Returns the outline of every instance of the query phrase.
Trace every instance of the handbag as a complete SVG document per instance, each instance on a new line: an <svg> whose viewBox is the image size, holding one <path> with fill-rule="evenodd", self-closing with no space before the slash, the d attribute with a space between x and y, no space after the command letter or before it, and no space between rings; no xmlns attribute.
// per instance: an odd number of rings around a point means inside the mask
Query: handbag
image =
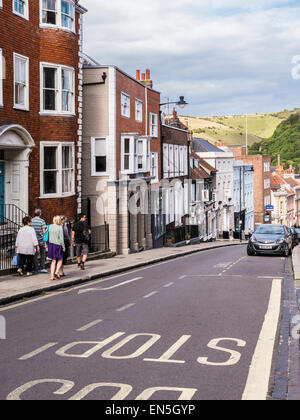
<svg viewBox="0 0 300 420"><path fill-rule="evenodd" d="M47 229L43 237L43 242L44 242L48 243L49 241L49 227L50 227L48 224Z"/></svg>
<svg viewBox="0 0 300 420"><path fill-rule="evenodd" d="M17 267L19 264L19 254L17 253L15 253L11 262L11 266L13 267Z"/></svg>

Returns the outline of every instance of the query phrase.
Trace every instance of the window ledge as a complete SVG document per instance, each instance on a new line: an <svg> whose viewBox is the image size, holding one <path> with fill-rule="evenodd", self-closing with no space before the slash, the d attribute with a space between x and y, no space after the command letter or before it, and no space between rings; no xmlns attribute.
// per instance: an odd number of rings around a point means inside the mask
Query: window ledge
<svg viewBox="0 0 300 420"><path fill-rule="evenodd" d="M15 110L29 112L30 110L30 109L25 107L14 105L13 109Z"/></svg>
<svg viewBox="0 0 300 420"><path fill-rule="evenodd" d="M71 197L76 195L75 192L71 192L73 193L63 194L52 194L42 195L38 198L41 199L55 199L59 198L59 199Z"/></svg>
<svg viewBox="0 0 300 420"><path fill-rule="evenodd" d="M41 111L40 113L39 111L39 115L41 116L54 117L66 117L73 118L77 116L74 114L61 113L57 112L54 113Z"/></svg>
<svg viewBox="0 0 300 420"><path fill-rule="evenodd" d="M59 30L61 30L65 32L69 33L75 36L77 35L75 31L63 27L58 25L45 24L41 24L39 25L41 29Z"/></svg>
<svg viewBox="0 0 300 420"><path fill-rule="evenodd" d="M13 11L13 13L14 15L24 19L25 20L29 21L29 17L27 15L23 15L15 11ZM1 10L1 6L0 8Z"/></svg>

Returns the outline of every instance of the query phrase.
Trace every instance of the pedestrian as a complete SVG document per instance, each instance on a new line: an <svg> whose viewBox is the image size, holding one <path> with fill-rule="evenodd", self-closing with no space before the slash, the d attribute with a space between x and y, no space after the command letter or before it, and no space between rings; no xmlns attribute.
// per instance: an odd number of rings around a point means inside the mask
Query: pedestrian
<svg viewBox="0 0 300 420"><path fill-rule="evenodd" d="M43 273L47 273L49 272L45 269L46 253L46 244L43 240L43 237L47 229L47 226L45 222L41 217L42 213L41 209L36 209L34 213L34 217L32 220L32 225L31 225L34 229L36 234L39 245L40 255L40 265L38 262L38 253L35 254L34 259L34 274L37 274L38 272Z"/></svg>
<svg viewBox="0 0 300 420"><path fill-rule="evenodd" d="M60 273L63 261L63 253L65 250L65 246L63 234L63 229L60 215L53 218L53 224L49 228L49 233L48 254L48 258L52 260L51 265L51 276L50 280L56 280L61 278Z"/></svg>
<svg viewBox="0 0 300 420"><path fill-rule="evenodd" d="M89 244L90 240L91 230L87 223L87 219L86 214L82 213L78 215L79 221L74 224L72 232L72 243L76 248L76 252L78 267L82 270L84 270L85 262L87 261L89 249Z"/></svg>
<svg viewBox="0 0 300 420"><path fill-rule="evenodd" d="M68 227L67 224L67 220L68 220L66 216L61 216L61 220L63 229L63 234L65 247L65 251L63 253L63 263L60 271L60 275L61 277L65 277L64 269L63 268L67 263L67 261L70 255L71 240Z"/></svg>
<svg viewBox="0 0 300 420"><path fill-rule="evenodd" d="M35 230L31 226L31 217L27 216L23 218L23 227L19 231L16 239L15 248L16 251L19 255L19 267L17 271L20 276L25 275L25 264L26 266L26 272L27 276L32 276L32 271L34 255L39 251L39 244L36 235Z"/></svg>

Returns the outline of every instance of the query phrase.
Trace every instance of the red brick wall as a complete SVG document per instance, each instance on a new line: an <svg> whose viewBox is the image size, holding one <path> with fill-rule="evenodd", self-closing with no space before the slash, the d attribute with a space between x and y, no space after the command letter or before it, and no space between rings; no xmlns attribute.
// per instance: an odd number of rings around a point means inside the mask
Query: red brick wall
<svg viewBox="0 0 300 420"><path fill-rule="evenodd" d="M146 117L145 94L145 86L117 70L116 75L116 124L117 146L116 152L117 154L117 178L121 169L121 133L137 133L142 136L146 136ZM161 137L159 119L159 113L160 109L159 105L160 101L160 93L157 92L151 89L147 89L147 108L148 106L147 115L147 135L150 136L150 112L154 113L158 115L158 138L151 138L151 152L159 152L159 160L158 164L160 170L161 164L160 159L161 155L160 151L161 147ZM130 118L122 117L121 112L121 92L130 95ZM143 121L141 124L135 120L135 99L139 99L143 101ZM161 172L159 169L159 177L161 178Z"/></svg>
<svg viewBox="0 0 300 420"><path fill-rule="evenodd" d="M78 67L79 13L76 13L76 35L66 31L45 29L39 27L39 0L29 1L29 21L17 16L12 13L12 0L3 0L3 8L0 12L0 45L6 64L6 78L3 82L3 94L4 106L0 111L0 125L11 124L18 124L24 127L31 135L35 143L35 147L30 155L29 178L29 212L32 213L35 207L41 207L46 218L51 220L55 214L66 214L69 218L73 218L77 211L77 201L76 196L56 199L39 199L40 195L40 141L56 141L73 142L77 145L78 138L78 118L77 114L78 106ZM40 116L40 62L46 62L69 66L75 68L75 108L76 116L70 117ZM13 109L13 52L29 57L30 66L29 75L30 79L29 84L29 98L30 112ZM77 159L75 158L75 186L77 185ZM77 146L74 151L77 157Z"/></svg>

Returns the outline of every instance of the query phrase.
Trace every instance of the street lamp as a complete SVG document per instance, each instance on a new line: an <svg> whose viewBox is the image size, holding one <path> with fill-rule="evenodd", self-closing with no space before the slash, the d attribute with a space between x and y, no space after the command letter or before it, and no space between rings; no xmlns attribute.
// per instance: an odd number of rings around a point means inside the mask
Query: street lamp
<svg viewBox="0 0 300 420"><path fill-rule="evenodd" d="M160 107L163 106L171 104L175 104L181 108L183 109L187 104L188 106L188 103L184 100L184 96L180 96L179 99L179 101L174 102L170 102L162 103L161 102Z"/></svg>

